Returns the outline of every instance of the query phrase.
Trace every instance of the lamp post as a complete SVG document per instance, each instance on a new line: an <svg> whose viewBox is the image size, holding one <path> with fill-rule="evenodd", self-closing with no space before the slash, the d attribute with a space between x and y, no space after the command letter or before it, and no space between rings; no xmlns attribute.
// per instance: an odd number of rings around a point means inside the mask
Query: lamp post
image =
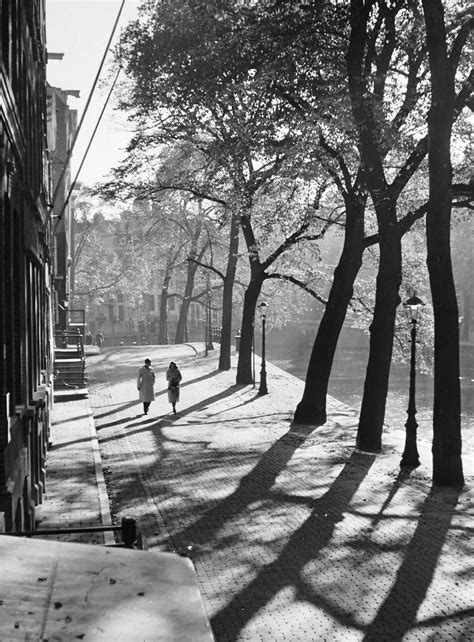
<svg viewBox="0 0 474 642"><path fill-rule="evenodd" d="M265 356L266 324L266 309L268 304L264 300L258 306L260 313L262 321L262 345L261 364L260 383L258 393L259 397L268 394L267 383L266 365Z"/></svg>
<svg viewBox="0 0 474 642"><path fill-rule="evenodd" d="M143 295L140 293L137 299L137 335L138 342L137 340L138 345L141 345L141 327L142 317Z"/></svg>
<svg viewBox="0 0 474 642"><path fill-rule="evenodd" d="M415 467L420 466L419 455L417 449L417 429L418 425L415 418L416 412L415 398L416 356L416 344L417 326L421 313L422 306L425 305L423 301L417 297L415 291L412 297L403 304L405 308L408 320L411 322L411 348L410 371L409 400L407 412L408 416L405 426L406 430L405 441L405 446L400 466Z"/></svg>
<svg viewBox="0 0 474 642"><path fill-rule="evenodd" d="M210 286L210 280L208 275L207 284L206 311L206 323L207 327L206 338L206 355L208 350L214 350L213 342L212 337L212 294Z"/></svg>
<svg viewBox="0 0 474 642"><path fill-rule="evenodd" d="M252 386L254 389L256 385L255 368L255 321L254 319L252 326ZM240 332L239 335L240 337Z"/></svg>

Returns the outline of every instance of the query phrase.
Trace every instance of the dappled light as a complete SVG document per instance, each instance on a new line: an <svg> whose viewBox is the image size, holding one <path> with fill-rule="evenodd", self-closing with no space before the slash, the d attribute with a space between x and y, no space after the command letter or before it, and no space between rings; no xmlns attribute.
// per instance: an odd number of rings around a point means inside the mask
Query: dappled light
<svg viewBox="0 0 474 642"><path fill-rule="evenodd" d="M123 399L115 414L101 416L102 386L110 372L96 359L93 366L92 400L115 518L132 513L144 527L151 549L173 551L190 558L195 565L207 613L217 640L256 639L266 627L298 639L329 639L385 639L395 606L404 601L404 592L410 591L410 608L396 618L398 636L435 627L422 618L424 603L430 613L437 608L437 593L429 593L433 580L454 588L460 581L466 544L456 529L457 500L449 495L428 494L428 471L422 466L414 474L398 467L403 432L386 430L384 451L378 456L355 451L355 418L346 405L334 402L327 424L318 428L292 425L288 406L301 390L301 382L275 369L275 381L270 367L269 382L285 387L285 399L275 394L257 398L252 387L229 385L233 374L213 371L212 360L198 359L181 369L188 388L184 389L178 416L167 414L159 389L149 417L128 418L127 400L135 391L119 380L107 387L112 400ZM443 608L451 613L446 631L456 627L455 590L449 591ZM451 568L443 556L444 547L459 550L454 556L460 564ZM423 442L423 459L429 446ZM441 499L444 507L437 513Z"/></svg>

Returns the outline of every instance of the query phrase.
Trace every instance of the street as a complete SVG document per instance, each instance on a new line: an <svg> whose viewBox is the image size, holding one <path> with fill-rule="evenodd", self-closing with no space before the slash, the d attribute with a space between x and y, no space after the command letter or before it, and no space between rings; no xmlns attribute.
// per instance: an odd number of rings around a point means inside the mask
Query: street
<svg viewBox="0 0 474 642"><path fill-rule="evenodd" d="M472 546L467 536L473 515L472 491L430 490L430 443L419 443L422 465L410 474L400 473L399 464L403 443L403 431L384 433L384 454L377 456L354 452L357 418L351 409L331 398L328 423L312 432L290 429L294 408L301 395L303 382L268 364L268 396L256 397L256 388L235 386L235 371L217 372L217 353L198 357L189 346L104 348L101 354L88 357L90 399L100 445L103 466L114 520L128 514L139 520L151 550L176 551L194 561L207 614L217 640L471 640L474 636L472 585L467 584ZM136 373L146 356L151 359L157 377L156 398L147 417L143 416L136 389ZM170 360L176 361L183 375L181 398L174 417L166 396L165 370ZM466 480L472 473L472 456L465 455Z"/></svg>

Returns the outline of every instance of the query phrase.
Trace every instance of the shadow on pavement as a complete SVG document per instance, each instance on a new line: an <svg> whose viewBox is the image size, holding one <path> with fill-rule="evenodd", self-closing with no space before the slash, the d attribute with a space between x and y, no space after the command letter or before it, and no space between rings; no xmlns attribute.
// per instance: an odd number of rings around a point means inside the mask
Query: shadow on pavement
<svg viewBox="0 0 474 642"><path fill-rule="evenodd" d="M102 413L94 412L94 418L97 420L123 411L139 405L142 403L138 400L134 400L134 401L123 404L113 404L113 409ZM101 425L100 428L101 428L105 425Z"/></svg>
<svg viewBox="0 0 474 642"><path fill-rule="evenodd" d="M425 597L432 580L461 491L432 488L423 505L418 520L418 524L405 553L403 561L397 573L395 581L372 623L367 627L363 641L367 642L385 639L389 630L393 640L402 640L416 623L417 612ZM445 506L440 511L440 500Z"/></svg>
<svg viewBox="0 0 474 642"><path fill-rule="evenodd" d="M183 410L179 410L176 415L168 413L160 417L136 417L122 418L114 422L97 426L98 429L109 427L137 419L141 419L130 428L129 425L127 432L122 436L129 437L146 430L152 429L158 431L162 428L168 426L189 414L207 407L208 405L226 398L242 387L234 385L219 393ZM160 445L163 440L161 432L154 435L158 438L157 444ZM101 443L118 439L114 437L101 438Z"/></svg>
<svg viewBox="0 0 474 642"><path fill-rule="evenodd" d="M80 415L72 415L68 417L60 417L59 419L55 420L53 418L53 424L63 424L72 422L84 419L87 419L91 416L88 414L84 414Z"/></svg>
<svg viewBox="0 0 474 642"><path fill-rule="evenodd" d="M203 381L207 379L212 378L217 375L220 371L216 369L209 373L193 379L188 380L184 380L181 384L181 388Z"/></svg>
<svg viewBox="0 0 474 642"><path fill-rule="evenodd" d="M293 533L275 561L261 568L258 574L246 587L233 597L229 603L210 620L216 639L224 639L228 642L237 640L240 632L245 626L277 593L289 585L296 589L296 599L314 603L328 611L335 609L329 602L314 594L303 578L302 570L330 541L336 526L342 519L351 499L356 492L375 460L375 455L364 455L354 452L327 492L321 498L311 501L314 508L311 514L304 524ZM244 505L267 493L283 463L279 458L275 458L275 450L283 447L287 449L286 465L290 455L297 446L296 440L294 446L288 447L287 442L288 432L267 453L251 473L245 478L236 492L241 495L240 505ZM354 623L342 609L333 614L335 618L353 625ZM219 506L212 522L214 527L218 527L219 515L229 513Z"/></svg>
<svg viewBox="0 0 474 642"><path fill-rule="evenodd" d="M141 406L141 402L137 399L123 404L114 404L112 409L102 413L98 412L94 412L95 419L100 419L129 409L135 406ZM184 382L181 386L182 388L213 377L220 372L216 370L208 374ZM155 393L155 399L159 398L167 394L167 389L165 388L156 392ZM131 383L131 386L135 386L135 377L127 376L126 378L130 379ZM103 424L97 427L100 428L115 425L115 423L107 423L109 424ZM98 380L91 379L90 383L92 387L98 384ZM115 422L119 424L122 420ZM99 382L103 384L103 381Z"/></svg>
<svg viewBox="0 0 474 642"><path fill-rule="evenodd" d="M230 520L252 502L256 501L260 498L267 496L279 473L285 468L298 446L302 444L313 428L308 426L306 436L300 433L296 435L292 429L274 443L271 447L261 458L251 472L242 478L236 490L216 506L206 512L195 522L185 529L173 534L171 548L178 550L186 550L190 542L194 545L205 544L220 529L225 522ZM206 533L204 541L201 533Z"/></svg>
<svg viewBox="0 0 474 642"><path fill-rule="evenodd" d="M59 450L62 448L66 448L74 444L85 443L90 443L90 437L86 437L84 438L78 439L67 442L62 442L58 443L53 441L50 447L51 450Z"/></svg>
<svg viewBox="0 0 474 642"><path fill-rule="evenodd" d="M127 417L123 417L114 421L103 423L96 425L96 430L99 430L117 425L123 424L136 418L136 416L129 416Z"/></svg>

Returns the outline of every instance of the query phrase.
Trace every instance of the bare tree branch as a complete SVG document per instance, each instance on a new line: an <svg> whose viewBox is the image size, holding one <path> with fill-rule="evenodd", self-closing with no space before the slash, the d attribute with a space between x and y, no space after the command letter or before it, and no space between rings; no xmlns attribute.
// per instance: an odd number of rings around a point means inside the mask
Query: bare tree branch
<svg viewBox="0 0 474 642"><path fill-rule="evenodd" d="M317 293L309 286L304 282L290 275L286 275L278 273L265 274L265 278L270 279L277 279L286 281L291 283L299 287L308 293L320 302L325 305L327 304L327 301Z"/></svg>

